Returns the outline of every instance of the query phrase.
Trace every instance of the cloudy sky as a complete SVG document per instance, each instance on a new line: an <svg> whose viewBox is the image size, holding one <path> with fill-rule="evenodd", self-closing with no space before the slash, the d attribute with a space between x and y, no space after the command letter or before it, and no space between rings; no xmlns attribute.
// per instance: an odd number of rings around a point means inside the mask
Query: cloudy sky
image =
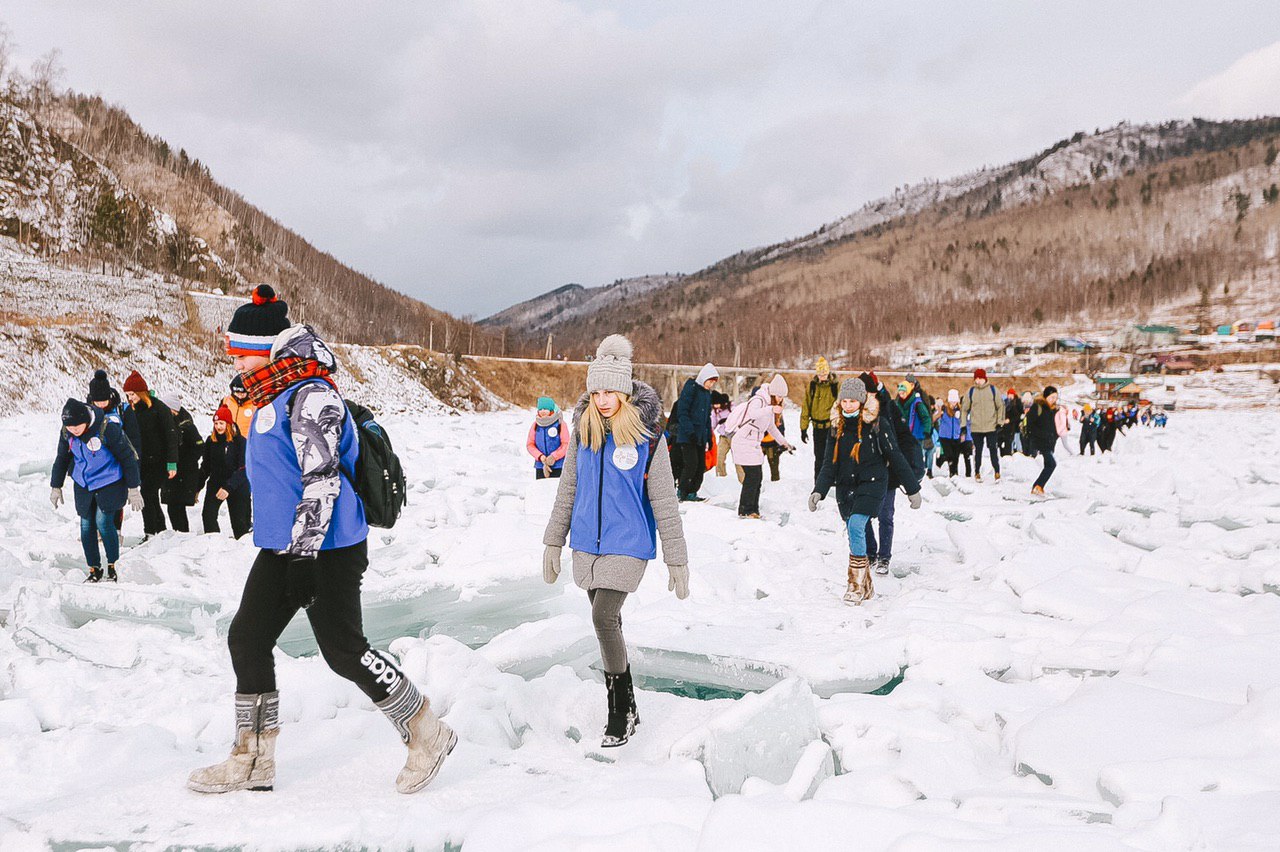
<svg viewBox="0 0 1280 852"><path fill-rule="evenodd" d="M324 249L390 285L454 313L482 316L570 281L594 286L637 274L696 270L730 253L808 232L899 186L1024 157L1078 130L1195 115L1226 117L1280 114L1280 20L1274 1L920 0L911 3L712 0L434 0L430 2L75 2L7 0L0 11L25 61L59 47L68 85L121 104L146 128L209 164L215 176Z"/></svg>

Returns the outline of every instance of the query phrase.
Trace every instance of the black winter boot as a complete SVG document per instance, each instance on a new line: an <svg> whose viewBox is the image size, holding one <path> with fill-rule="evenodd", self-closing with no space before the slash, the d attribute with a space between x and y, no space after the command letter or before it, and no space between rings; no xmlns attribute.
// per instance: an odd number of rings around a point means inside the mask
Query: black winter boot
<svg viewBox="0 0 1280 852"><path fill-rule="evenodd" d="M84 582L91 583L97 583L103 578L103 572L101 567L91 567L89 568L89 572Z"/></svg>
<svg viewBox="0 0 1280 852"><path fill-rule="evenodd" d="M629 720L631 729L634 734L635 727L639 726L640 720L635 698L635 692L629 665L625 674L626 682L626 688L629 704Z"/></svg>
<svg viewBox="0 0 1280 852"><path fill-rule="evenodd" d="M605 748L623 746L634 733L635 726L632 714L631 678L629 668L625 673L613 675L605 672L608 704L608 716L605 732L601 746Z"/></svg>
<svg viewBox="0 0 1280 852"><path fill-rule="evenodd" d="M118 582L118 578L116 570L114 563L107 565L107 579L113 582Z"/></svg>

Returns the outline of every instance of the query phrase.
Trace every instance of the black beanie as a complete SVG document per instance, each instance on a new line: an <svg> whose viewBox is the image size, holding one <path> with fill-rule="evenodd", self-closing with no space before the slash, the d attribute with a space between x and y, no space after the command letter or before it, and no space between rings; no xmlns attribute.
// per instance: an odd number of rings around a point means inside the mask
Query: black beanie
<svg viewBox="0 0 1280 852"><path fill-rule="evenodd" d="M89 383L88 398L90 402L95 402L110 401L112 397L112 390L105 370L97 369Z"/></svg>
<svg viewBox="0 0 1280 852"><path fill-rule="evenodd" d="M1045 387L1042 395L1047 399L1052 394L1058 393L1058 389L1054 386Z"/></svg>
<svg viewBox="0 0 1280 852"><path fill-rule="evenodd" d="M87 404L71 397L65 404L61 414L61 418L63 426L87 425L92 422L92 415Z"/></svg>
<svg viewBox="0 0 1280 852"><path fill-rule="evenodd" d="M261 284L254 288L251 302L238 308L228 326L226 334L227 353L234 356L258 355L269 357L272 344L277 335L290 327L287 304L280 300L269 285Z"/></svg>

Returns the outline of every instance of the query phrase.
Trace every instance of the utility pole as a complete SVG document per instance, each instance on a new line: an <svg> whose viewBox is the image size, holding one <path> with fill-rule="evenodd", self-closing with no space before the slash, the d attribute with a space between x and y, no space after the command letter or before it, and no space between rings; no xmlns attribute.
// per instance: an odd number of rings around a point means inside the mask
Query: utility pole
<svg viewBox="0 0 1280 852"><path fill-rule="evenodd" d="M434 351L434 322L431 322L429 329L429 338L428 351Z"/></svg>
<svg viewBox="0 0 1280 852"><path fill-rule="evenodd" d="M552 360L552 356L553 346L552 348L553 335L549 332L547 339L546 352L545 359L549 361Z"/></svg>

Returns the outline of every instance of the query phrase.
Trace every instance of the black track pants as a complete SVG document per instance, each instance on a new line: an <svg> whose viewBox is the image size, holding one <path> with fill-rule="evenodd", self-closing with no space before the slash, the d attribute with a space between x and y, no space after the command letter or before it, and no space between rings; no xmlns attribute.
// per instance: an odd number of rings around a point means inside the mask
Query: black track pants
<svg viewBox="0 0 1280 852"><path fill-rule="evenodd" d="M389 655L371 648L363 633L360 591L362 576L368 564L367 541L345 548L320 552L311 569L317 571L317 601L306 611L323 658L333 671L355 684L375 702L385 701L404 677ZM276 642L297 610L286 598L286 558L269 550L260 550L247 579L240 606L230 626L228 640L239 693L264 693L276 690L273 652Z"/></svg>

